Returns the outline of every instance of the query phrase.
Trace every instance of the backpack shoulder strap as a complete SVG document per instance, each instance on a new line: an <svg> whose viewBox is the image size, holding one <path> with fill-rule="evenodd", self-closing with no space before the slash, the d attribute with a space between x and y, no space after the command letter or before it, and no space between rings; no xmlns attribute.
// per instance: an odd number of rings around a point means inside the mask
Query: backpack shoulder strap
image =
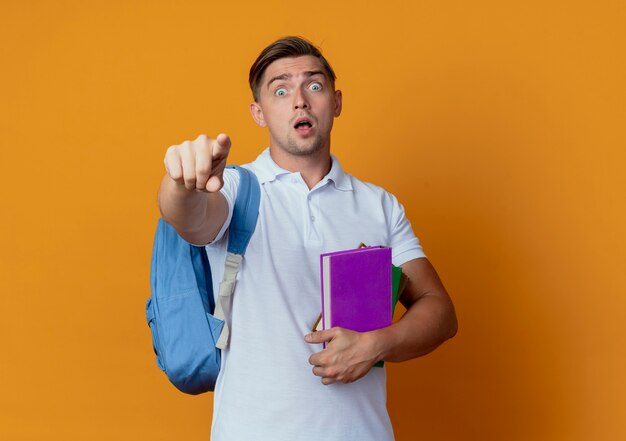
<svg viewBox="0 0 626 441"><path fill-rule="evenodd" d="M229 229L228 245L223 279L219 287L218 297L216 302L214 316L224 322L223 328L216 344L216 348L223 349L227 347L229 338L229 327L227 319L231 317L232 301L232 296L235 286L237 274L247 246L255 229L259 212L260 196L260 187L256 176L250 171L241 167L230 166L238 170L240 177L238 192Z"/></svg>
<svg viewBox="0 0 626 441"><path fill-rule="evenodd" d="M237 166L228 166L239 171L240 182L230 225L229 229L228 248L228 253L243 255L245 251L256 226L259 211L260 195L260 187L256 176L250 171L244 168Z"/></svg>

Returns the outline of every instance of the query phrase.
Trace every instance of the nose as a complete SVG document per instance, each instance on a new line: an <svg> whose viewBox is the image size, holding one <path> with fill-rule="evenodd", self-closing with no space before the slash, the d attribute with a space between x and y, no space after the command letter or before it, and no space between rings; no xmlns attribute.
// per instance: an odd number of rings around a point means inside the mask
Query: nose
<svg viewBox="0 0 626 441"><path fill-rule="evenodd" d="M295 110L302 109L307 109L310 107L309 106L306 95L299 87L295 92L294 97L294 108Z"/></svg>

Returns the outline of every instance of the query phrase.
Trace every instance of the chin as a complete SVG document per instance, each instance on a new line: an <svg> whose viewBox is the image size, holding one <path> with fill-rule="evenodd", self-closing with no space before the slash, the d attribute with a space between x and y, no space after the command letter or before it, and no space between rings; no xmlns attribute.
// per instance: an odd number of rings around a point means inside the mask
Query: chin
<svg viewBox="0 0 626 441"><path fill-rule="evenodd" d="M316 154L323 150L324 146L323 140L319 137L314 137L316 138L310 140L310 142L306 143L298 143L293 140L288 140L286 144L280 144L281 149L293 155L298 156L308 156Z"/></svg>

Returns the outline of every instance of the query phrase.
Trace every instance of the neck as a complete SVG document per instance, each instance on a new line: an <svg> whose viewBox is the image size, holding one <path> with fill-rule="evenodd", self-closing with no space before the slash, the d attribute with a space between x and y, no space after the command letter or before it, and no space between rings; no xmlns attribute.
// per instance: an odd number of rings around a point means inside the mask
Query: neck
<svg viewBox="0 0 626 441"><path fill-rule="evenodd" d="M273 161L282 168L291 172L299 172L310 190L314 187L327 175L331 168L331 163L330 150L327 148L323 149L318 152L308 155L295 155L285 152L279 148L275 148L270 145L270 153Z"/></svg>

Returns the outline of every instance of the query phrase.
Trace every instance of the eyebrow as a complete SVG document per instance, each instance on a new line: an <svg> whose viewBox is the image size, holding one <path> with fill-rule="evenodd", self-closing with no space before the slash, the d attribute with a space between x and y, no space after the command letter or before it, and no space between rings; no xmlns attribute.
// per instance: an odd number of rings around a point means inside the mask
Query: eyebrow
<svg viewBox="0 0 626 441"><path fill-rule="evenodd" d="M286 80L290 79L293 75L289 74L281 74L270 79L267 85L268 90L271 84L271 83L275 81ZM326 74L321 70L316 70L312 71L306 71L303 73L306 78L316 75L321 75L325 77L326 77Z"/></svg>

